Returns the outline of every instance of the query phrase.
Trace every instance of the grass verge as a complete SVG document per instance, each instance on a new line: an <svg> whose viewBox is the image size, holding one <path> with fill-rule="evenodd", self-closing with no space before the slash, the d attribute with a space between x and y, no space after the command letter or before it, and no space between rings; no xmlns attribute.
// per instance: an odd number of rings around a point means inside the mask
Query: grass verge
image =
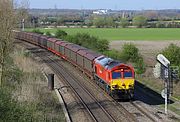
<svg viewBox="0 0 180 122"><path fill-rule="evenodd" d="M37 63L30 58L31 54L30 53L25 51L22 47L18 46L16 46L14 52L11 56L14 64L13 64L15 68L14 72L11 72L11 75L14 75L14 78L10 80L6 83L6 86L0 89L0 121L5 121L9 122L16 121L26 121L24 122L31 121L43 122L46 121L59 121L63 122L65 121L65 117L62 109L60 105L57 97L54 91L49 91L47 84L44 77L41 72L40 68L41 68Z"/></svg>

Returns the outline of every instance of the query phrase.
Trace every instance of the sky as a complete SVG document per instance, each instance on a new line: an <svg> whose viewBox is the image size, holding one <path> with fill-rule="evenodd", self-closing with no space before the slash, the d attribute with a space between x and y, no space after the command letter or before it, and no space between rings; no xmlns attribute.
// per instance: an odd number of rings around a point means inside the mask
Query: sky
<svg viewBox="0 0 180 122"><path fill-rule="evenodd" d="M157 10L162 9L180 9L180 0L29 0L30 4L30 8L49 8L68 9L104 9L121 10L146 10L153 9Z"/></svg>

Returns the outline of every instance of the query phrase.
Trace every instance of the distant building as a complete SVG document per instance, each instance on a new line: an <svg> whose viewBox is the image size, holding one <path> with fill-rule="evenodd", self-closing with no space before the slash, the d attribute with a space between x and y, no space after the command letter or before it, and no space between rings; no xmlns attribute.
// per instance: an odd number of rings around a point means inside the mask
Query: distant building
<svg viewBox="0 0 180 122"><path fill-rule="evenodd" d="M104 9L99 10L93 11L93 14L102 15L109 13L108 12L108 10Z"/></svg>

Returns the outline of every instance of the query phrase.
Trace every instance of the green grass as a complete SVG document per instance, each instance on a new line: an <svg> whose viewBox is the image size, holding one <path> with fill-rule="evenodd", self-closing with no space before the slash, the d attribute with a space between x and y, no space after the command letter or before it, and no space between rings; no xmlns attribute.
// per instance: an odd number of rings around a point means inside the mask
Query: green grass
<svg viewBox="0 0 180 122"><path fill-rule="evenodd" d="M119 29L111 28L63 28L62 30L66 31L68 34L73 35L77 33L88 33L92 35L96 36L103 39L112 40L152 40L156 41L161 40L180 40L180 29L178 28L117 28ZM49 31L53 33L57 30L55 29L40 29L45 32L48 31ZM27 30L31 30L33 29L29 29Z"/></svg>

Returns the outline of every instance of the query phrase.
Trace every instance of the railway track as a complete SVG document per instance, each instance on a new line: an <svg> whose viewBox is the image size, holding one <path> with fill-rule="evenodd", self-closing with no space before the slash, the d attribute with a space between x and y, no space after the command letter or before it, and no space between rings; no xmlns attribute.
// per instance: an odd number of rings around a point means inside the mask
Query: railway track
<svg viewBox="0 0 180 122"><path fill-rule="evenodd" d="M84 107L91 117L93 121L100 122L106 122L104 121L112 122L116 122L116 121L111 115L91 93L87 90L86 89L73 75L69 74L67 70L60 64L55 61L46 55L42 55L42 54L35 53L35 54L48 64L57 75L57 77L58 77L64 80L64 81L72 90L77 97L81 102ZM44 51L39 51L42 52ZM47 53L49 53L48 51Z"/></svg>
<svg viewBox="0 0 180 122"><path fill-rule="evenodd" d="M52 68L59 78L63 79L65 83L69 86L77 97L81 102L84 107L91 117L93 121L104 121L113 122L118 121L113 117L111 113L110 113L101 105L101 101L100 101L89 91L87 89L77 78L73 75L61 64L47 56L40 55L39 53L34 54L41 58L48 63L51 68ZM122 105L117 102L113 102L114 105L119 111L122 114L127 117L127 121L137 121L136 117L130 112ZM144 112L141 108L134 103L132 102L130 102L133 106L137 108L143 114L152 121L155 121L152 117L147 114L149 113ZM96 88L98 88L98 86L94 84L96 83L90 82ZM108 98L108 99L112 101L112 98ZM106 92L104 91L103 91L104 93Z"/></svg>
<svg viewBox="0 0 180 122"><path fill-rule="evenodd" d="M149 114L144 110L141 108L136 104L132 101L130 103L135 107L143 114L152 121L154 122L158 121L155 119Z"/></svg>
<svg viewBox="0 0 180 122"><path fill-rule="evenodd" d="M73 75L69 74L67 70L61 65L58 63L54 62L52 59L48 58L49 60L53 61L53 64L51 64L51 66L53 69L58 75L58 77L60 77L64 79L71 88L76 95L82 103L83 105L86 109L94 121L101 121L116 122L116 121L101 104L89 91L85 89L85 88ZM87 98L89 99L88 101L83 98L83 96L89 97ZM83 95L81 93L79 92L83 92ZM92 103L94 104L92 108ZM101 109L97 109L98 108L102 108ZM58 69L60 68L61 70ZM97 108L95 109L93 108Z"/></svg>

